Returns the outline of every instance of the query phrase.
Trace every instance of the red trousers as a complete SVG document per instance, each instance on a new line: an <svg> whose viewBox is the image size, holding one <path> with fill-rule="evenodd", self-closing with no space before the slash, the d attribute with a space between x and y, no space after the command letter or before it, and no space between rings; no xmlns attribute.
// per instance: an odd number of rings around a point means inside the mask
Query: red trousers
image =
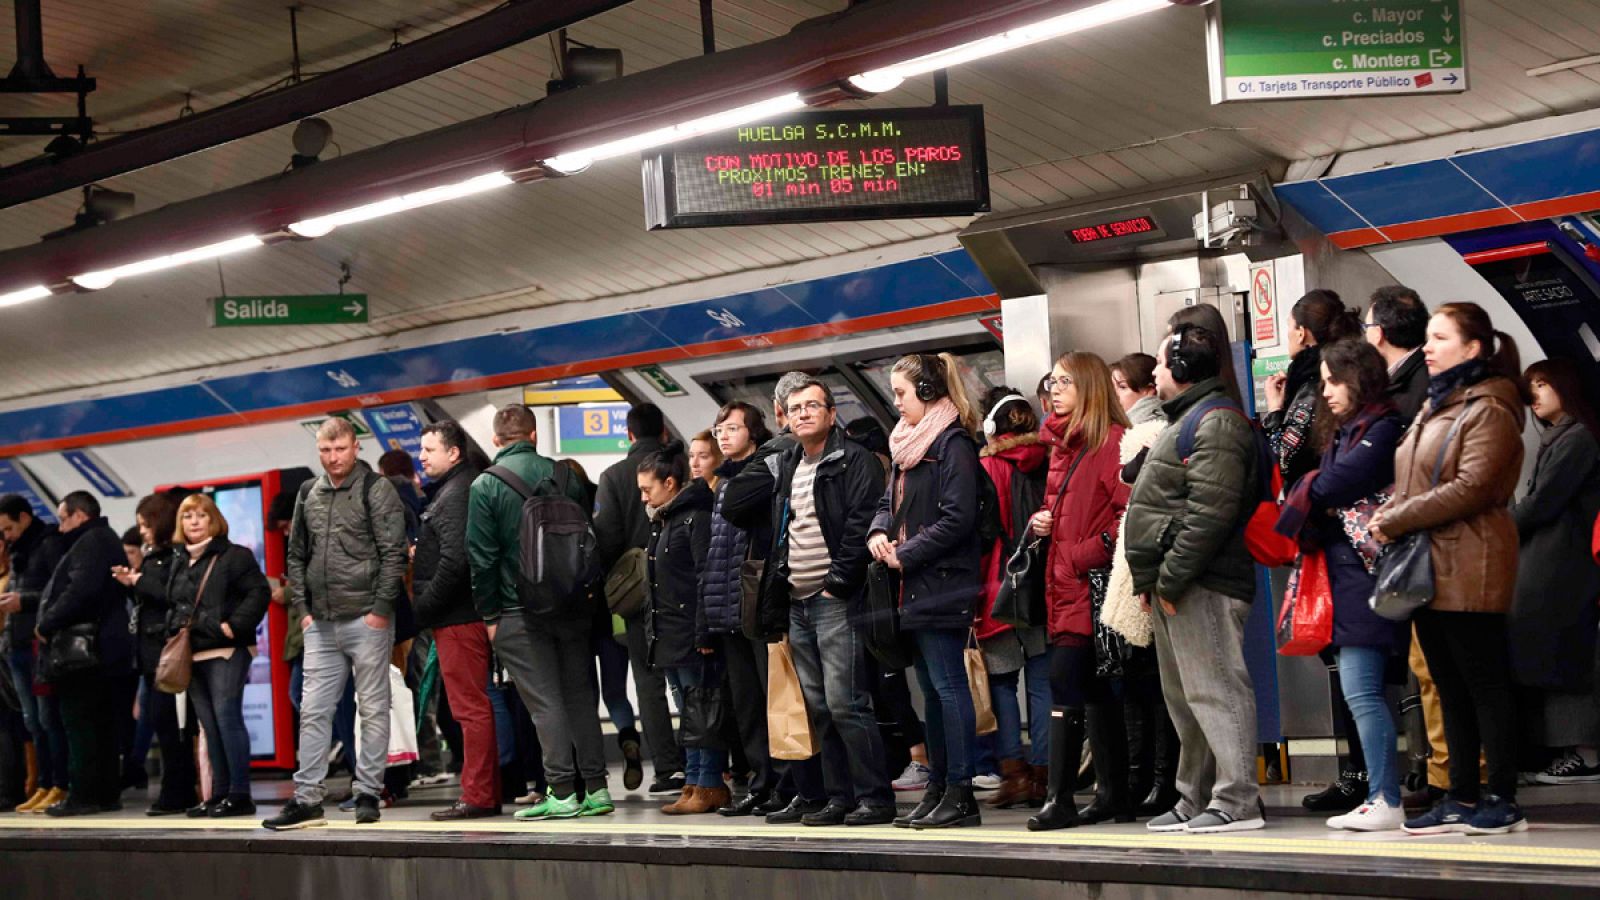
<svg viewBox="0 0 1600 900"><path fill-rule="evenodd" d="M468 805L483 808L499 808L501 793L498 746L493 712L488 695L491 646L486 626L481 621L466 624L440 627L434 630L440 670L452 715L461 727L463 735L461 787L461 801Z"/></svg>

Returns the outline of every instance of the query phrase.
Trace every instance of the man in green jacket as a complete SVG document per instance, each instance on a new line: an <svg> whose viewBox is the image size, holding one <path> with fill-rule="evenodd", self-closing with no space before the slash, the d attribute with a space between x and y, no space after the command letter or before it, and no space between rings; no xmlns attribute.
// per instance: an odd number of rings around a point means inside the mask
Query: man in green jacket
<svg viewBox="0 0 1600 900"><path fill-rule="evenodd" d="M607 772L593 671L592 610L580 607L568 615L534 618L525 613L518 594L520 529L524 499L494 472L494 468L507 468L537 493L554 490L555 463L536 452L536 420L530 408L514 403L498 410L493 421L493 441L498 450L493 467L472 482L468 510L467 543L474 601L487 626L495 652L512 679L533 720L543 752L543 762L550 789L543 802L515 814L519 820L606 815L615 809L607 789ZM565 495L587 510L588 498L578 478L567 478ZM576 781L582 777L587 795L580 803L576 796Z"/></svg>
<svg viewBox="0 0 1600 900"><path fill-rule="evenodd" d="M1136 591L1152 611L1155 643L1164 696L1181 744L1176 786L1182 798L1174 809L1148 822L1149 830L1203 833L1251 830L1263 827L1255 769L1256 727L1254 689L1242 653L1244 628L1255 592L1255 567L1244 541L1244 528L1259 499L1259 455L1252 425L1237 406L1195 408L1225 391L1219 376L1222 355L1230 351L1225 337L1196 326L1181 326L1162 341L1154 377L1170 426L1154 443L1134 485L1126 515L1126 554ZM1187 459L1181 457L1179 441L1188 417L1201 415Z"/></svg>

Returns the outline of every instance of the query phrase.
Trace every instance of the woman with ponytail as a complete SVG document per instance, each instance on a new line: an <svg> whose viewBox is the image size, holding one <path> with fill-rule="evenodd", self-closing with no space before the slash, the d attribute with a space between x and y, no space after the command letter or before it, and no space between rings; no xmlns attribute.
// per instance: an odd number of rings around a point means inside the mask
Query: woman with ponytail
<svg viewBox="0 0 1600 900"><path fill-rule="evenodd" d="M1316 420L1323 387L1320 375L1321 347L1336 341L1361 335L1360 321L1354 312L1346 309L1339 295L1330 290L1311 290L1291 308L1291 324L1287 336L1291 362L1288 372L1273 376L1266 381L1267 413L1262 422L1285 486L1292 485L1317 465L1321 449Z"/></svg>
<svg viewBox="0 0 1600 900"><path fill-rule="evenodd" d="M1401 441L1396 456L1394 498L1373 517L1371 533L1382 544L1415 532L1426 532L1430 540L1434 582L1433 600L1414 616L1416 635L1440 695L1450 759L1450 791L1431 811L1403 825L1411 834L1500 834L1527 829L1526 820L1517 804L1516 724L1510 675L1507 620L1515 587L1519 541L1510 506L1525 455L1521 435L1526 416L1517 348L1509 337L1495 330L1483 308L1469 302L1443 305L1429 321L1423 353L1430 376L1429 393L1419 417ZM1487 760L1489 793L1481 795L1478 770L1480 749Z"/></svg>
<svg viewBox="0 0 1600 900"><path fill-rule="evenodd" d="M1040 436L1052 449L1045 494L1045 507L1033 517L1033 532L1049 538L1045 569L1048 629L1052 650L1051 675L1052 700L1048 789L1043 809L1027 822L1030 830L1050 830L1106 821L1132 822L1136 813L1129 786L1127 738L1122 707L1110 678L1098 677L1091 573L1110 569L1115 536L1129 497L1129 487L1121 481L1120 445L1129 422L1116 396L1110 369L1098 355L1075 351L1059 358L1052 373L1050 414ZM1073 803L1073 789L1086 728L1093 755L1097 787L1095 800L1080 812Z"/></svg>
<svg viewBox="0 0 1600 900"><path fill-rule="evenodd" d="M913 636L916 649L914 667L926 701L927 740L932 772L922 802L908 815L894 820L897 826L924 829L980 825L982 816L972 789L976 751L976 718L963 656L982 589L982 549L978 537L979 478L983 478L974 434L979 423L961 381L957 361L949 354L917 354L901 358L891 369L890 386L902 418L889 437L893 465L888 486L869 533L868 546L873 558L901 572L900 625Z"/></svg>

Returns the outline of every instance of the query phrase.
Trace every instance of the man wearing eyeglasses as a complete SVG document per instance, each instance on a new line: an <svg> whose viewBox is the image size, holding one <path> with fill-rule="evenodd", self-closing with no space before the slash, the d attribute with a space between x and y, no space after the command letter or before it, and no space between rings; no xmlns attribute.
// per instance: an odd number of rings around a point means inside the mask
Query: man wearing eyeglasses
<svg viewBox="0 0 1600 900"><path fill-rule="evenodd" d="M831 391L821 381L808 377L795 384L784 404L785 418L796 444L777 455L772 500L773 545L763 577L764 605L788 597L789 635L794 662L814 728L821 737L824 785L829 800L817 808L800 795L788 811L808 826L887 824L894 819L893 796L885 769L884 751L873 711L863 644L848 615L864 587L867 566L866 535L884 486L883 470L871 453L848 439L839 425ZM768 821L790 821L792 817L776 815Z"/></svg>

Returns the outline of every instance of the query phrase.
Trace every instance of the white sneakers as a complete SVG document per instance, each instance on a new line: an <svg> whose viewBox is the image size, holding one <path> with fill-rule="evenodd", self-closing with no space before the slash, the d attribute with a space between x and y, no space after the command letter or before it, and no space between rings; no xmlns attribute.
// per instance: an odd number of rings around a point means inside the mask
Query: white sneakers
<svg viewBox="0 0 1600 900"><path fill-rule="evenodd" d="M1401 808L1390 806L1381 798L1364 804L1349 813L1329 818L1326 822L1329 829L1359 832L1375 832L1401 829L1405 821L1404 812Z"/></svg>

